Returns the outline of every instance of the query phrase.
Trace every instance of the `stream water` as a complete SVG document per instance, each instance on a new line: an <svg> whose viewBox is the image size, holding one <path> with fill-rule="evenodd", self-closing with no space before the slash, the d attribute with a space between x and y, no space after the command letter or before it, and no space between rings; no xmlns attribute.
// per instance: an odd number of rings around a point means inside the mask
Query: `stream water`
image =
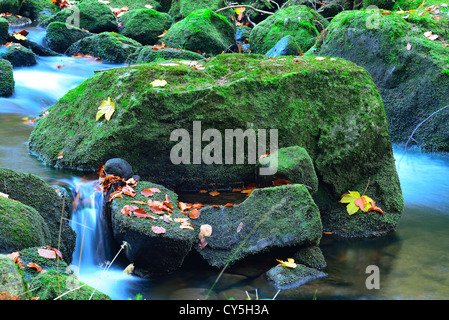
<svg viewBox="0 0 449 320"><path fill-rule="evenodd" d="M325 270L327 277L311 281L295 289L283 290L279 293L266 281L264 274L268 269L277 264L276 259L286 259L289 253L287 248L284 257L280 251L277 256L268 255L255 257L228 269L214 288L211 298L223 299L228 298L245 299L248 294L251 298L270 299L277 294L276 299L385 299L449 299L449 156L422 153L418 150L403 151L398 145L393 150L405 200L405 208L397 232L381 238L372 239L342 240L325 234L320 245L327 262ZM110 67L93 60L65 57L39 57L37 66L15 69L16 94L9 98L0 98L0 166L38 175L52 185L63 186L81 194L80 204L73 213L72 226L79 236L72 266L82 280L115 299L135 298L138 293L145 299L189 299L204 296L212 285L221 270L209 267L195 252L188 256L181 269L166 277L148 280L126 275L122 271L128 263L123 260L123 254L119 254L106 273L107 262L121 249L118 245L116 252L104 253L104 248L112 248L106 235L102 232L101 219L97 208L101 205L101 196L95 192L95 180L84 177L78 171L58 170L47 166L27 152L26 142L33 127L24 123L23 117L34 118L37 114L54 103L68 91L92 75L95 70ZM367 289L365 283L367 276L366 269L367 265L378 265L380 272L380 289ZM27 28L30 33L28 38L42 44L43 31L36 28ZM188 200L187 195L180 195Z"/></svg>

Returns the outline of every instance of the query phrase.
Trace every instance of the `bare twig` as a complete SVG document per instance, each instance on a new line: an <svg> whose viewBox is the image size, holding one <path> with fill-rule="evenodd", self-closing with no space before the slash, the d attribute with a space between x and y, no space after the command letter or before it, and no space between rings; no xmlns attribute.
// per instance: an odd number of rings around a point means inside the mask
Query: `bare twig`
<svg viewBox="0 0 449 320"><path fill-rule="evenodd" d="M219 9L214 12L217 13L221 11L229 9L238 8L242 7L249 8L255 11L264 14L271 15L275 14L272 12L266 11L254 8L253 6L249 5L242 5L238 4L240 5L233 5L222 8Z"/></svg>

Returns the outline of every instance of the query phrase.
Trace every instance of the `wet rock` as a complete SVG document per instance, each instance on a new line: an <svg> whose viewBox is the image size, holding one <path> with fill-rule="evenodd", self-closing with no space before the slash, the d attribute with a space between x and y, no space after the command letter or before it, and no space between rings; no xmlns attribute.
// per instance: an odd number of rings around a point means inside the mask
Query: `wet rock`
<svg viewBox="0 0 449 320"><path fill-rule="evenodd" d="M127 258L135 267L134 274L144 277L164 275L175 270L179 269L190 250L197 233L189 229L181 229L179 223L174 221L167 222L159 218L162 216L150 211L148 206L135 204L157 218L155 220L150 218L141 218L134 215L130 216L124 215L120 210L126 205L132 205L131 201L142 201L146 202L149 199L141 195L141 191L148 188L157 188L162 192L156 193L150 198L154 201L165 201L167 194L174 207L171 216L172 219L179 218L185 218L177 206L177 194L163 186L144 181L140 181L134 189L137 192L135 197L124 196L123 198L115 198L110 206L110 212L112 224L113 237L119 243L126 241L129 245L125 253ZM152 231L153 226L162 227L167 231L161 234L157 234Z"/></svg>
<svg viewBox="0 0 449 320"><path fill-rule="evenodd" d="M289 246L301 246L319 243L322 235L322 228L319 211L306 188L302 185L296 184L254 190L248 199L241 204L230 207L221 207L217 208L207 207L201 209L201 214L198 219L194 220L194 225L199 226L203 224L209 224L212 228L212 235L206 238L207 246L201 250L197 247L199 252L212 266L223 267L228 263L232 264L248 256L266 251Z"/></svg>
<svg viewBox="0 0 449 320"><path fill-rule="evenodd" d="M282 148L271 153L265 157L258 159L258 163L256 167L256 173L257 181L262 185L269 186L278 179L284 179L294 184L304 184L312 195L318 190L318 178L315 171L313 163L306 149L296 146L289 147ZM271 167L276 168L276 172L274 174L266 175L261 174L261 169Z"/></svg>
<svg viewBox="0 0 449 320"><path fill-rule="evenodd" d="M66 54L72 55L79 53L86 55L86 53L95 57L99 57L102 61L112 63L123 63L127 60L128 56L134 52L137 48L141 47L141 44L134 40L113 32L105 32L81 39L73 44L67 49Z"/></svg>
<svg viewBox="0 0 449 320"><path fill-rule="evenodd" d="M7 20L2 17L0 17L0 45L2 45L6 43L7 42L9 27L9 23Z"/></svg>
<svg viewBox="0 0 449 320"><path fill-rule="evenodd" d="M4 0L0 1L0 12L3 13L11 13L14 15L19 14L19 12L22 2L21 0Z"/></svg>
<svg viewBox="0 0 449 320"><path fill-rule="evenodd" d="M224 0L199 0L195 1L185 0L172 0L170 9L169 14L178 20L186 17L192 12L199 9L209 9L215 11L219 9L228 6Z"/></svg>
<svg viewBox="0 0 449 320"><path fill-rule="evenodd" d="M303 264L311 268L318 269L326 268L327 264L325 258L320 248L317 246L312 245L307 247L302 248L294 254L292 258L299 263Z"/></svg>
<svg viewBox="0 0 449 320"><path fill-rule="evenodd" d="M111 174L117 176L118 176L126 180L134 176L133 170L131 166L126 160L119 158L112 158L114 159L110 159L105 163L104 168L107 174Z"/></svg>
<svg viewBox="0 0 449 320"><path fill-rule="evenodd" d="M48 13L53 14L59 12L59 8L50 0L27 0L22 3L22 5L20 9L20 15L27 17L33 20L37 20L44 10L48 11Z"/></svg>
<svg viewBox="0 0 449 320"><path fill-rule="evenodd" d="M8 60L0 59L0 96L4 97L8 97L10 96L14 93L14 89L15 83L13 73L13 66Z"/></svg>
<svg viewBox="0 0 449 320"><path fill-rule="evenodd" d="M159 39L159 36L169 29L173 22L172 17L166 13L162 13L152 9L145 9L140 9L130 10L120 17L121 26L120 29L120 33L125 36L133 39L144 45L153 45L157 43Z"/></svg>
<svg viewBox="0 0 449 320"><path fill-rule="evenodd" d="M6 292L12 295L20 295L27 291L27 287L25 282L18 268L13 261L13 260L6 255L0 254L0 292Z"/></svg>
<svg viewBox="0 0 449 320"><path fill-rule="evenodd" d="M64 53L71 45L79 40L94 35L91 33L86 31L79 28L74 27L62 22L53 22L48 25L46 32L46 36L45 40L47 45L50 49L60 53Z"/></svg>
<svg viewBox="0 0 449 320"><path fill-rule="evenodd" d="M49 235L41 238L48 243L37 243L34 245L48 245L55 248L59 247L64 259L67 263L71 262L76 240L76 234L70 226L67 220L63 220L61 215L67 219L70 218L70 204L59 196L53 188L40 178L32 174L28 174L9 169L0 169L0 192L8 194L9 198L20 202L24 205L34 208L40 214L41 218L35 218L36 221L41 220L46 224L45 232ZM25 239L20 240L25 242Z"/></svg>
<svg viewBox="0 0 449 320"><path fill-rule="evenodd" d="M289 55L298 55L302 52L300 47L291 36L287 36L278 41L273 48L269 50L266 54L269 58L270 57Z"/></svg>
<svg viewBox="0 0 449 320"><path fill-rule="evenodd" d="M200 60L205 58L201 54L187 50L181 50L170 48L158 48L157 47L155 51L152 46L146 46L139 48L132 54L128 58L128 63L135 64L149 63L157 59L170 60L178 59L179 60Z"/></svg>
<svg viewBox="0 0 449 320"><path fill-rule="evenodd" d="M318 270L297 264L297 268L292 268L281 266L277 266L269 270L266 275L269 281L273 283L274 286L280 289L289 289L293 288L298 287L312 280L328 276L327 274Z"/></svg>
<svg viewBox="0 0 449 320"><path fill-rule="evenodd" d="M10 62L14 68L19 67L26 67L36 65L37 63L36 55L33 52L33 51L20 44L16 43L12 43L9 47L0 48L0 57Z"/></svg>

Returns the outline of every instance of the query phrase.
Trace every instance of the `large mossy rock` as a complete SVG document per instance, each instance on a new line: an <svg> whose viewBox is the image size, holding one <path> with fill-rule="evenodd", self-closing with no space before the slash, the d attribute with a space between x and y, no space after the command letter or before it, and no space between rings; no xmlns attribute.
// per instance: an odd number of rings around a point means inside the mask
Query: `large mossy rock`
<svg viewBox="0 0 449 320"><path fill-rule="evenodd" d="M125 241L129 244L125 253L128 260L133 263L135 268L134 273L143 277L165 275L180 268L185 258L190 251L194 240L199 231L194 231L190 229L184 229L180 228L180 223L173 221L160 219L163 216L152 212L147 205L136 204L130 203L133 201L140 201L147 202L148 198L140 194L143 189L156 188L160 190L160 193L156 192L151 196L151 200L156 201L166 201L166 194L173 206L173 211L170 215L170 219L185 218L178 207L178 198L177 194L163 186L141 180L134 189L136 192L136 196L132 197L124 195L123 198L115 198L110 206L110 212L113 235L114 239L120 244ZM124 215L121 211L125 205L135 205L142 208L156 219L138 217L134 215L130 216ZM166 232L162 234L155 233L152 229L153 226L165 228Z"/></svg>
<svg viewBox="0 0 449 320"><path fill-rule="evenodd" d="M40 178L32 174L27 174L17 171L9 169L0 169L0 192L7 194L9 198L18 201L27 206L33 208L40 214L41 218L37 217L34 212L26 207L19 204L15 205L10 202L4 204L10 207L14 207L18 210L29 213L30 218L37 223L32 227L38 229L41 224L45 231L35 233L33 237L38 237L39 241L33 242L33 245L48 245L55 248L59 248L63 255L63 259L70 264L75 246L76 237L75 233L68 223L67 219L69 218L71 205L69 202L61 198L52 187ZM18 221L10 223L22 223L25 229L27 221L21 222ZM20 234L16 234L17 238L22 236ZM44 239L47 243L41 243ZM62 220L61 215L66 218Z"/></svg>
<svg viewBox="0 0 449 320"><path fill-rule="evenodd" d="M368 10L342 12L332 20L325 35L321 38L313 54L341 57L354 62L369 71L383 98L388 119L388 125L392 142L405 143L419 124L435 112L449 104L449 71L448 56L449 50L440 39L449 31L447 16L435 21L427 11L424 16L419 16L420 12L411 12L407 20L398 14L384 15ZM414 132L413 138L424 150L449 152L449 109L447 108L433 116ZM434 41L423 36L429 30L440 37Z"/></svg>
<svg viewBox="0 0 449 320"><path fill-rule="evenodd" d="M230 207L206 207L202 209L199 218L193 221L194 225L199 227L205 224L212 226L212 235L206 238L207 246L201 250L197 247L199 252L212 266L223 267L227 264L232 264L248 256L266 251L289 246L303 246L318 245L322 235L322 226L319 210L305 186L298 184L258 189L254 190L251 194L243 203Z"/></svg>
<svg viewBox="0 0 449 320"><path fill-rule="evenodd" d="M261 22L256 25L251 32L249 38L249 42L253 53L265 54L276 45L276 43L286 36L290 36L304 53L313 46L319 33L327 23L320 15L311 9L305 6L289 6L278 11Z"/></svg>
<svg viewBox="0 0 449 320"><path fill-rule="evenodd" d="M294 59L271 58L261 55L222 54L208 61L198 63L193 66L155 63L100 72L69 92L52 107L49 114L39 121L31 134L29 142L30 150L50 165L95 171L100 163L116 157L125 158L142 178L167 186L175 190L197 190L213 188L224 188L254 182L254 164L224 164L224 146L222 160L209 165L193 163L196 158L191 142L207 129L216 129L224 139L226 129L255 130L266 130L266 145L271 139L270 129L277 130L279 148L300 145L309 153L319 180L319 190L314 196L326 223L325 227L346 235L370 234L394 229L401 215L403 199L395 167L385 112L380 94L367 71L351 62L340 59L317 60L313 56ZM342 194L352 189L363 193L369 179L370 183L366 192L386 214L382 215L372 212L349 216L344 205L338 203ZM110 121L104 120L95 121L98 105L109 97L115 102L115 112ZM186 141L180 133L187 135L190 161L174 165L179 156L171 157L171 150ZM150 82L160 79L168 81L164 87L153 87ZM201 128L194 138L194 121L200 122ZM202 147L206 148L211 140L204 140ZM59 152L64 152L64 159L58 159ZM361 226L355 232L352 223ZM263 150L259 155L265 154L268 150Z"/></svg>
<svg viewBox="0 0 449 320"><path fill-rule="evenodd" d="M86 55L87 54L100 58L102 61L110 63L124 63L130 54L134 53L136 49L142 46L140 43L132 39L116 33L110 32L104 32L92 36L81 39L74 43L67 49L66 54L71 55L79 53Z"/></svg>
<svg viewBox="0 0 449 320"><path fill-rule="evenodd" d="M150 9L143 8L145 9L140 9L130 10L120 17L121 26L120 29L120 33L125 36L133 39L144 45L153 45L157 43L159 39L159 36L169 29L173 22L172 18L169 14Z"/></svg>
<svg viewBox="0 0 449 320"><path fill-rule="evenodd" d="M203 52L214 55L219 54L235 43L235 28L224 16L215 13L209 9L199 9L190 13L188 16L172 26L159 41L170 47Z"/></svg>
<svg viewBox="0 0 449 320"><path fill-rule="evenodd" d="M25 2L24 0L20 9L20 15L27 17L33 20L37 20L39 17L41 12L45 10L47 10L51 13L55 14L59 12L59 9L57 5L51 2L53 1L50 0L26 0Z"/></svg>
<svg viewBox="0 0 449 320"><path fill-rule="evenodd" d="M75 8L70 7L63 10L42 22L43 27L52 22L64 22L76 27L82 28L93 33L98 33L110 31L111 32L118 32L118 25L114 14L109 6L97 0L83 0L75 4Z"/></svg>
<svg viewBox="0 0 449 320"><path fill-rule="evenodd" d="M93 35L92 33L86 31L79 28L74 27L62 22L53 22L48 25L46 32L46 36L45 40L48 47L52 50L61 53L65 53L68 48L74 43L80 40Z"/></svg>
<svg viewBox="0 0 449 320"><path fill-rule="evenodd" d="M13 66L8 60L0 59L0 97L7 97L11 96L14 92L15 83L13 73Z"/></svg>
<svg viewBox="0 0 449 320"><path fill-rule="evenodd" d="M160 1L152 0L111 0L107 2L109 2L109 6L112 8L121 8L125 6L129 8L129 10L138 9L142 9L146 7L144 6L151 6L156 10L166 12L170 8L164 8L173 0L158 0Z"/></svg>

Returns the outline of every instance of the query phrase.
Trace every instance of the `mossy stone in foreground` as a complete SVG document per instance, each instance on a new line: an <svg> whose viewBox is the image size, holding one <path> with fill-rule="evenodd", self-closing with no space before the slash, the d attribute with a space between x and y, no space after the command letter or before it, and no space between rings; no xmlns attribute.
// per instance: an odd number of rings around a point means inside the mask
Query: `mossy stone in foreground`
<svg viewBox="0 0 449 320"><path fill-rule="evenodd" d="M395 166L386 117L381 96L367 71L351 62L340 59L317 60L312 56L293 59L271 58L260 55L223 54L194 66L156 63L117 69L98 73L69 92L52 107L49 114L38 122L30 137L29 148L49 165L95 171L100 163L116 157L124 158L142 178L178 190L195 190L225 188L254 182L254 165L245 160L244 164L213 163L193 164L193 148L190 144L190 163L173 164L171 152L181 139L169 140L175 129L185 129L190 139L198 139L193 137L193 121L200 121L202 133L208 129L216 129L224 139L226 130L266 130L268 148L271 129L278 131L278 148L300 145L306 149L312 161L319 180L319 190L313 197L319 197L319 206L323 216L337 214L336 220L350 219L362 228L368 218L377 231L382 230L386 221L390 232L397 225L403 206L403 199ZM369 178L370 183L367 193L386 214L382 215L375 213L349 216L344 205L338 202L342 194L350 190L364 191ZM95 115L101 102L109 97L115 102L116 109L110 121L102 119L95 121ZM151 82L159 79L168 81L164 87L152 87ZM358 228L352 235L366 234ZM58 159L59 152L64 152L64 159ZM210 143L203 141L202 149Z"/></svg>
<svg viewBox="0 0 449 320"><path fill-rule="evenodd" d="M44 245L50 242L50 235L47 224L39 213L35 209L14 200L0 197L0 252L9 253L27 248L31 246Z"/></svg>
<svg viewBox="0 0 449 320"><path fill-rule="evenodd" d="M199 9L192 12L185 18L172 26L167 32L159 41L159 44L163 42L169 47L185 49L192 51L199 51L214 55L219 54L231 45L235 43L235 27L223 16L214 12L209 9Z"/></svg>
<svg viewBox="0 0 449 320"><path fill-rule="evenodd" d="M10 96L14 93L14 89L15 83L13 73L13 66L8 60L0 59L0 96L4 97L8 97Z"/></svg>
<svg viewBox="0 0 449 320"><path fill-rule="evenodd" d="M243 203L230 207L208 207L201 209L201 214L198 219L193 221L195 226L206 224L212 226L212 235L206 238L208 245L198 252L213 266L222 267L228 263L232 264L249 255L288 246L306 246L319 244L322 234L322 227L319 210L306 188L301 184L255 189L250 196Z"/></svg>
<svg viewBox="0 0 449 320"><path fill-rule="evenodd" d="M133 39L144 45L153 45L157 43L159 39L159 36L169 29L173 22L172 17L166 13L162 13L152 9L140 9L130 10L120 17L120 21L122 24L120 28L120 33L125 36Z"/></svg>
<svg viewBox="0 0 449 320"><path fill-rule="evenodd" d="M37 297L41 300L53 300L62 295L59 300L112 300L108 296L100 292L94 288L78 280L75 276L59 273L53 270L49 271L38 275L29 281L29 290L32 290L33 297ZM65 293L70 291L72 292L63 295ZM72 289L80 288L76 290ZM94 293L92 297L90 296Z"/></svg>
<svg viewBox="0 0 449 320"><path fill-rule="evenodd" d="M22 294L27 291L27 287L22 275L18 268L15 264L13 260L6 255L0 254L0 292L6 292L12 295L17 295Z"/></svg>
<svg viewBox="0 0 449 320"><path fill-rule="evenodd" d="M27 48L21 44L17 43L13 43L11 46L7 47L0 48L0 58L7 60L11 63L14 68L19 67L27 67L32 66L37 64L37 60L35 55L32 50Z"/></svg>

